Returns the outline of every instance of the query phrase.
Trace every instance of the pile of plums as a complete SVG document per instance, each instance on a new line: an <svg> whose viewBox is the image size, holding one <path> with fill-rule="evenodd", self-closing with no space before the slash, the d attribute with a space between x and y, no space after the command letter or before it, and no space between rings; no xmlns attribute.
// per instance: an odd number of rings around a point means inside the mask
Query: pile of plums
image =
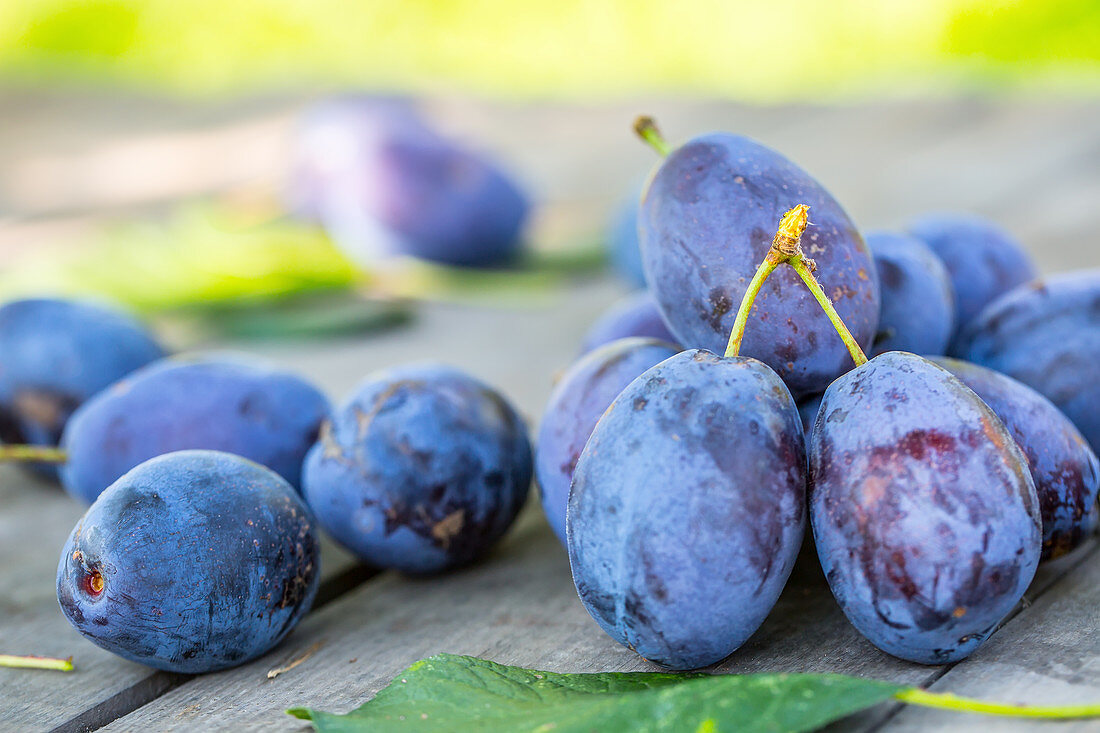
<svg viewBox="0 0 1100 733"><path fill-rule="evenodd" d="M209 671L239 664L266 652L289 633L309 609L320 583L318 526L371 565L416 573L434 573L475 561L507 531L526 498L534 467L525 425L503 395L460 371L435 364L413 365L369 376L344 406L332 412L325 396L307 381L242 354L221 353L169 356L136 320L95 304L58 300L24 300L0 307L0 420L3 442L62 449L59 477L66 491L91 505L62 550L57 577L57 599L72 625L93 642L123 657L165 670L189 673ZM30 463L35 469L55 469L56 463Z"/></svg>
<svg viewBox="0 0 1100 733"><path fill-rule="evenodd" d="M825 578L844 613L869 641L899 658L935 665L972 654L1020 600L1041 561L1059 557L1081 544L1097 526L1100 434L1100 270L1040 279L1022 247L992 223L969 215L927 214L898 231L862 234L824 187L779 153L742 136L714 133L695 138L666 154L637 201L636 237L619 225L615 259L630 280L630 247L638 249L648 289L617 305L592 327L579 358L556 383L540 426L535 466L545 515L568 550L575 586L586 609L609 635L651 661L680 670L715 664L745 643L771 611L798 556L807 516ZM817 280L847 330L872 358L847 350L835 326L792 267L778 266L755 296L745 294L772 247L777 223L796 204L809 204L811 223L801 237L799 255L813 260ZM738 352L725 351L742 300L750 319Z"/></svg>

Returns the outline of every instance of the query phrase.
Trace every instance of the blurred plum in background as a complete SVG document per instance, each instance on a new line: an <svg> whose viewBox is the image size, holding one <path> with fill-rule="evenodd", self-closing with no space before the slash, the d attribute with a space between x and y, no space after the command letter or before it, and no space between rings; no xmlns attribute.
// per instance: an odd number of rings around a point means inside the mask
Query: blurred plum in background
<svg viewBox="0 0 1100 733"><path fill-rule="evenodd" d="M625 297L613 304L593 323L583 341L581 353L586 353L610 342L629 337L647 337L673 344L677 341L668 328L653 295L646 290Z"/></svg>
<svg viewBox="0 0 1100 733"><path fill-rule="evenodd" d="M443 136L408 101L391 97L347 96L321 102L304 115L296 136L287 203L293 212L319 221L338 245L353 259L367 266L388 256L406 255L450 265L482 267L506 263L517 255L530 206L526 195L510 176L485 156Z"/></svg>

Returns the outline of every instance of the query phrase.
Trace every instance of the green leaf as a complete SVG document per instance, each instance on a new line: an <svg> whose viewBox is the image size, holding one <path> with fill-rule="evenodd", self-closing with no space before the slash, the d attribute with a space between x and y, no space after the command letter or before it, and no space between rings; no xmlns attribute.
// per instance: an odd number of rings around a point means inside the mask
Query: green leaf
<svg viewBox="0 0 1100 733"><path fill-rule="evenodd" d="M365 705L343 716L297 707L287 713L312 722L318 731L412 731L423 733L463 730L540 733L563 733L599 731L693 731L700 733L736 732L810 731L886 700L905 688L890 683L836 675L779 674L735 675L632 673L562 674L506 666L475 658L443 654L415 663Z"/></svg>

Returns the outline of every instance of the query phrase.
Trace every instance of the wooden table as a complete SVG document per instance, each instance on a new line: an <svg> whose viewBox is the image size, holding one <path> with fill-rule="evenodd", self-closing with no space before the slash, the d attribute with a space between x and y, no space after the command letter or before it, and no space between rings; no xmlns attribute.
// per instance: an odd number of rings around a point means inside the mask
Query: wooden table
<svg viewBox="0 0 1100 733"><path fill-rule="evenodd" d="M59 548L84 508L57 489L10 467L0 467L0 651L74 657L76 672L65 674L0 669L0 730L302 730L303 724L282 713L291 704L344 712L364 702L412 661L442 651L557 671L644 670L649 665L605 636L578 603L565 556L533 499L510 534L484 562L446 577L413 580L391 572L373 573L330 544L326 549L323 587L316 608L285 643L254 663L217 674L189 677L151 671L98 649L70 628L55 604L54 575ZM932 208L969 209L995 218L1019 235L1046 271L1100 265L1095 228L1100 220L1100 104L1070 101L901 101L850 106L751 108L725 103L667 99L589 105L506 105L442 98L431 105L447 126L493 150L512 165L543 202L532 236L543 247L598 231L610 207L654 161L627 131L635 112L654 112L672 140L715 128L743 131L782 150L819 177L864 227L897 225L905 216ZM102 217L154 211L176 199L245 182L275 182L281 174L280 144L301 99L260 99L243 103L191 105L144 99L23 94L0 99L0 263L29 247L66 247ZM1053 704L1100 700L1100 553L1095 542L1041 569L1025 600L990 641L965 662L936 668L904 663L874 649L844 619L812 562L798 570L763 628L717 672L795 671L852 673L992 699ZM500 387L536 423L555 371L569 363L589 322L624 289L607 277L579 279L567 289L518 308L426 303L413 327L372 337L313 344L283 343L248 347L302 372L339 398L374 368L417 359L443 359ZM962 730L973 726L1020 731L1028 725L885 704L836 726L845 730ZM265 673L309 653L307 660L272 681ZM1058 724L1057 730L1098 730L1098 723Z"/></svg>

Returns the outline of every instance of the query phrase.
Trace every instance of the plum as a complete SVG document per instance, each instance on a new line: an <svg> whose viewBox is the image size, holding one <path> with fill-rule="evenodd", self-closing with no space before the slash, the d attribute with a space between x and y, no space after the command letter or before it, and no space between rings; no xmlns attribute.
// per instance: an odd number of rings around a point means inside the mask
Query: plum
<svg viewBox="0 0 1100 733"><path fill-rule="evenodd" d="M960 333L955 351L958 357L1005 374L1031 387L1049 399L1074 423L1095 451L1100 451L1100 338L1100 270L1090 270L1041 279L1017 288L992 302Z"/></svg>
<svg viewBox="0 0 1100 733"><path fill-rule="evenodd" d="M890 351L840 377L825 391L810 443L810 517L821 564L833 594L852 624L877 647L904 660L939 665L965 658L984 641L1021 598L1035 572L1040 556L1042 534L1038 500L1026 460L1004 424L978 396L948 371L917 355Z"/></svg>
<svg viewBox="0 0 1100 733"><path fill-rule="evenodd" d="M992 300L1011 289L1034 278L1038 272L1029 256L1016 240L994 223L975 215L950 213L930 213L915 219L908 224L908 232L928 245L939 257L946 267L954 288L955 298L955 330L956 334Z"/></svg>
<svg viewBox="0 0 1100 733"><path fill-rule="evenodd" d="M79 632L95 644L129 660L171 672L204 673L238 665L266 653L292 631L311 606L319 584L319 538L309 511L294 489L275 473L241 457L215 451L195 450L161 455L134 468L103 492L77 524L62 551L57 573L57 597L64 615Z"/></svg>
<svg viewBox="0 0 1100 733"><path fill-rule="evenodd" d="M702 350L689 350L669 358L640 375L623 390L597 424L577 463L567 509L567 541L574 582L585 608L609 635L649 660L674 669L691 669L716 663L744 644L774 606L795 562L804 532L806 464L801 425L794 401L781 379L763 363L747 357L720 357Z"/></svg>
<svg viewBox="0 0 1100 733"><path fill-rule="evenodd" d="M871 255L852 221L830 194L807 173L775 151L745 137L721 133L699 136L671 153L651 178L641 204L639 228L646 279L677 342L686 348L702 348L723 354L739 304L756 270L771 248L776 222L796 204L809 204L812 222L803 239L806 256L816 259L821 284L858 342L866 348L875 335L879 314L879 286ZM740 353L764 361L782 377L796 398L822 391L852 364L849 353L815 300L791 268L779 268L764 285L753 307L754 325L746 335Z"/></svg>
<svg viewBox="0 0 1100 733"><path fill-rule="evenodd" d="M1098 516L1097 498L1100 473L1097 456L1074 425L1046 398L1017 380L981 366L945 357L930 359L949 371L977 394L1001 419L1025 455L1036 489L1043 525L1043 560L1056 558L1079 546L1096 528Z"/></svg>
<svg viewBox="0 0 1100 733"><path fill-rule="evenodd" d="M308 454L303 471L303 493L322 526L337 540L368 563L414 574L434 573L469 563L485 553L509 528L526 498L532 476L532 454L524 422L499 393L460 371L440 364L413 364L370 375L323 426L320 439Z"/></svg>
<svg viewBox="0 0 1100 733"><path fill-rule="evenodd" d="M27 299L7 303L0 308L0 443L56 446L73 411L98 392L136 369L164 356L164 350L140 323L123 313L91 303L52 299ZM38 463L32 465L41 472L56 477L57 467Z"/></svg>
<svg viewBox="0 0 1100 733"><path fill-rule="evenodd" d="M665 322L652 294L646 291L623 297L611 306L593 323L582 342L582 354L614 341L629 337L647 337L671 343L676 343Z"/></svg>
<svg viewBox="0 0 1100 733"><path fill-rule="evenodd" d="M221 450L249 458L275 471L294 486L300 485L303 459L316 438L330 405L323 394L302 378L246 356L223 354L166 359L146 366L89 400L74 414L63 435L62 444L69 457L61 473L64 488L75 497L90 502L128 470L157 455L185 449Z"/></svg>
<svg viewBox="0 0 1100 733"><path fill-rule="evenodd" d="M380 256L407 255L452 265L485 266L504 263L517 253L530 206L524 193L506 173L487 158L441 136L408 106L389 100L355 97L326 101L307 114L300 129L291 187L291 207L318 217L338 245L355 259L370 265Z"/></svg>
<svg viewBox="0 0 1100 733"><path fill-rule="evenodd" d="M679 349L669 343L647 338L624 338L609 343L595 349L574 363L557 382L546 406L539 431L535 454L535 469L543 510L551 526L564 545L566 541L566 510L573 472L581 452L597 422L612 402L627 385L643 372L677 353Z"/></svg>
<svg viewBox="0 0 1100 733"><path fill-rule="evenodd" d="M954 289L944 263L927 245L912 236L890 232L874 231L866 234L865 239L872 252L879 278L881 293L881 310L878 329L872 349L874 355L890 351L907 351L920 354L945 354L954 330L955 314Z"/></svg>
<svg viewBox="0 0 1100 733"><path fill-rule="evenodd" d="M640 248L638 230L638 217L640 206L641 191L636 191L620 207L612 221L607 234L607 244L611 263L616 273L629 284L637 288L645 288L646 284Z"/></svg>

